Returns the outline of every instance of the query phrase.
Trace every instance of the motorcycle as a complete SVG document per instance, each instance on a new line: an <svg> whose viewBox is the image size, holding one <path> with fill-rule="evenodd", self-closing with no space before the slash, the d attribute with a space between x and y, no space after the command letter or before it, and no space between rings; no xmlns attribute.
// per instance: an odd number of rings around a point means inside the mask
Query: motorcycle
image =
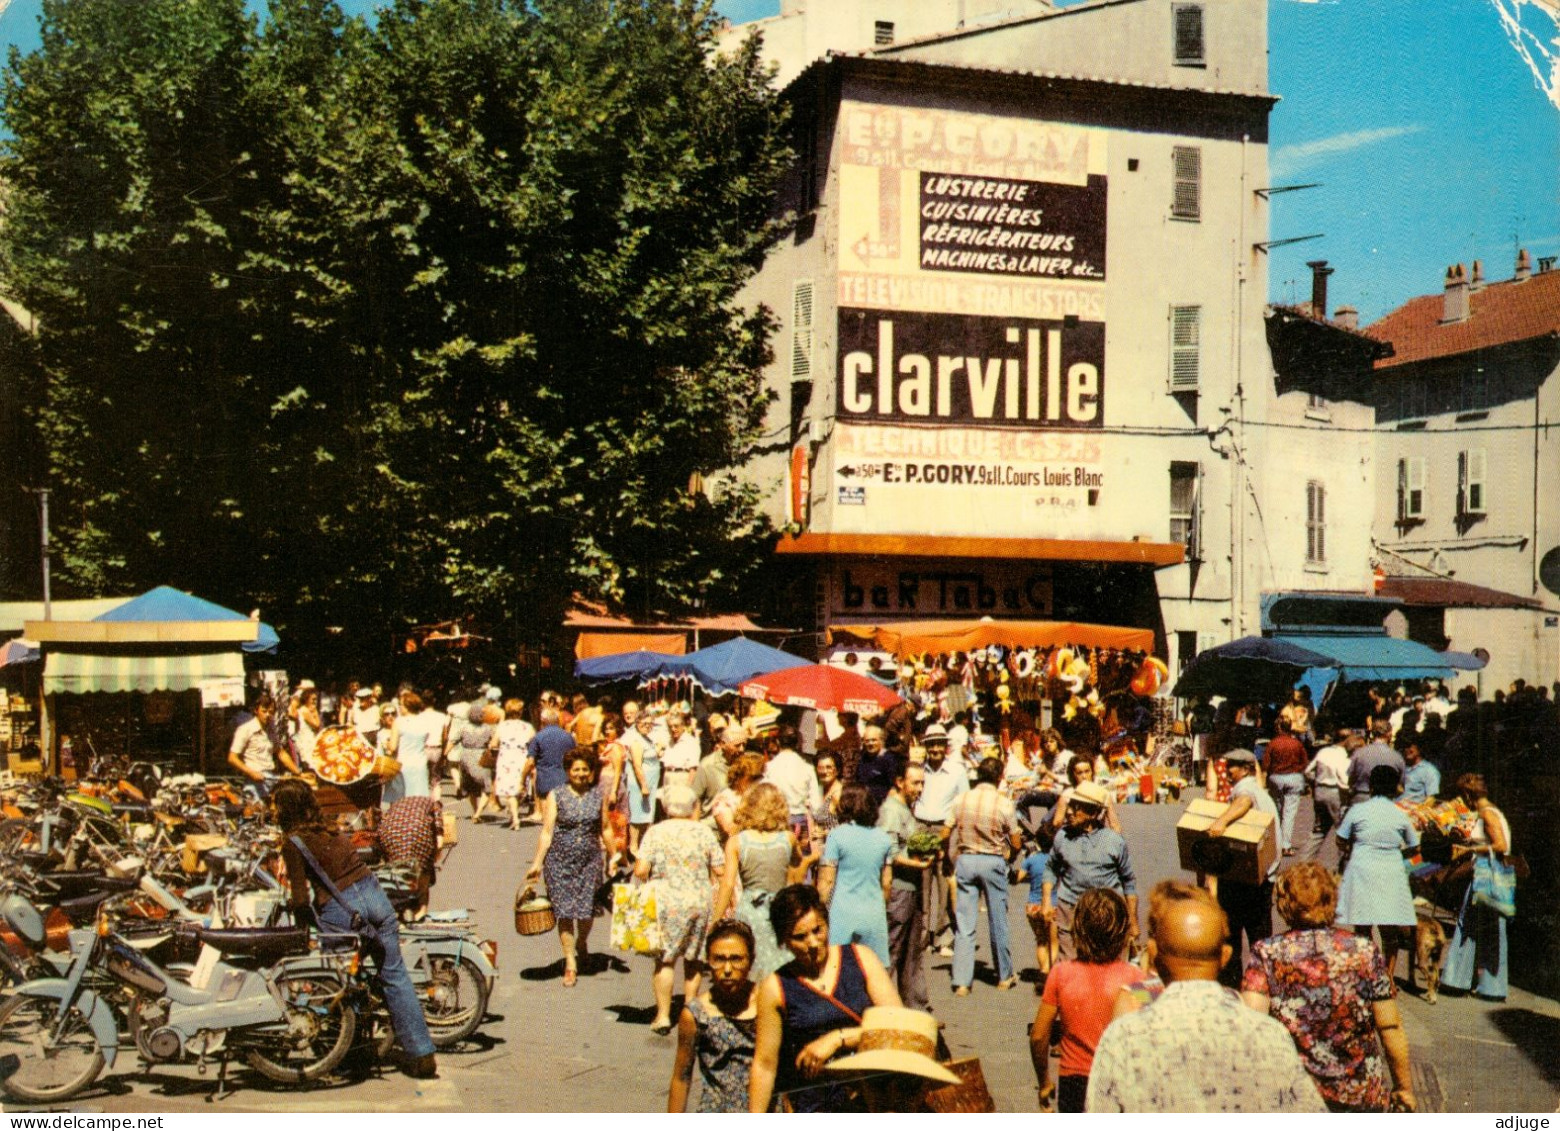
<svg viewBox="0 0 1560 1131"><path fill-rule="evenodd" d="M16 1054L20 1067L0 1087L11 1097L31 1103L67 1100L92 1084L106 1067L113 1067L122 1044L121 1030L148 1064L195 1060L203 1070L212 1059L220 1059L218 1099L226 1094L226 1071L235 1053L262 1075L279 1083L300 1084L319 1079L334 1070L352 1048L357 1018L348 1001L348 988L358 963L355 950L332 955L311 949L311 933L302 928L211 930L188 924L178 927L221 957L204 963L188 984L153 961L116 930L110 908L103 909L95 932L77 946L65 976L24 982L0 1007L0 1056ZM114 992L91 988L104 978L112 980Z"/></svg>

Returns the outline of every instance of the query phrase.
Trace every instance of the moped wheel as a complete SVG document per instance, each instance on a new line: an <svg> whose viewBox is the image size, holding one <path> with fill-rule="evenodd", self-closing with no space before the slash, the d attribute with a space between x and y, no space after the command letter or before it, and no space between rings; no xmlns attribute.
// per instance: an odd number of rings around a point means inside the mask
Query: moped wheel
<svg viewBox="0 0 1560 1131"><path fill-rule="evenodd" d="M428 986L420 987L424 1013L433 1043L438 1048L448 1047L469 1038L480 1025L485 1014L489 993L488 983L477 966L471 960L429 955L430 980Z"/></svg>
<svg viewBox="0 0 1560 1131"><path fill-rule="evenodd" d="M0 1056L15 1055L20 1063L17 1070L0 1085L11 1098L32 1102L51 1102L70 1098L93 1083L104 1067L105 1058L86 1016L74 1005L68 1010L56 1038L55 1023L59 999L14 994L0 1006Z"/></svg>
<svg viewBox="0 0 1560 1131"><path fill-rule="evenodd" d="M332 976L296 973L279 976L277 984L286 1005L285 1031L260 1035L245 1053L248 1064L266 1078L281 1083L295 1084L314 1081L332 1072L345 1058L352 1046L356 1029L356 1014L349 1004L342 984Z"/></svg>

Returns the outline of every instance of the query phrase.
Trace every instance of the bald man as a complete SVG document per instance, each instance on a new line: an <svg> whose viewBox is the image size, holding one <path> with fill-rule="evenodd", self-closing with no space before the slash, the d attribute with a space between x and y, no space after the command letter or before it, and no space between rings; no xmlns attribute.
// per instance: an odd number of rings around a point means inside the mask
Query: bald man
<svg viewBox="0 0 1560 1131"><path fill-rule="evenodd" d="M700 762L690 785L699 800L701 816L708 817L715 799L726 787L730 765L746 750L747 730L739 724L728 725L722 732L717 748Z"/></svg>
<svg viewBox="0 0 1560 1131"><path fill-rule="evenodd" d="M1237 995L1218 984L1219 970L1230 955L1227 920L1215 899L1203 889L1168 880L1156 886L1151 896L1149 955L1166 988L1151 1005L1113 1021L1099 1042L1089 1080L1086 1108L1089 1112L1213 1112L1218 1113L1323 1112L1327 1109L1298 1056L1289 1032L1278 1022L1244 1005Z"/></svg>

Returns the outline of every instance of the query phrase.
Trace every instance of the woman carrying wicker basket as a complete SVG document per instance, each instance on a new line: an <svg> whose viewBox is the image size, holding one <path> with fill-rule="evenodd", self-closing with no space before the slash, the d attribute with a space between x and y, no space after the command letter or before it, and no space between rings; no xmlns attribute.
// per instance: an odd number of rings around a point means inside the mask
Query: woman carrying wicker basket
<svg viewBox="0 0 1560 1131"><path fill-rule="evenodd" d="M545 875L547 893L553 904L564 961L563 986L572 987L577 983L579 954L584 951L596 912L595 893L603 881L606 855L603 840L611 841L610 831L604 828L602 791L596 779L596 759L588 749L576 748L564 757L565 785L548 793L543 803L543 825L535 859L525 878L529 883Z"/></svg>

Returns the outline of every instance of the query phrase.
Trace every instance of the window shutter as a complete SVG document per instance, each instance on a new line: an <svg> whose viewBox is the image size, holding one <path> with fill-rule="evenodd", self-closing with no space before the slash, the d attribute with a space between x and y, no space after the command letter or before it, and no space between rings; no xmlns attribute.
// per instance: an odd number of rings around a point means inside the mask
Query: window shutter
<svg viewBox="0 0 1560 1131"><path fill-rule="evenodd" d="M874 44L879 47L893 44L895 37L895 24L891 21L874 21Z"/></svg>
<svg viewBox="0 0 1560 1131"><path fill-rule="evenodd" d="M1205 63L1204 22L1204 13L1202 4L1173 4L1174 60L1176 65L1200 65Z"/></svg>
<svg viewBox="0 0 1560 1131"><path fill-rule="evenodd" d="M1325 488L1320 482L1310 481L1307 485L1307 513L1306 528L1307 534L1306 559L1309 564L1326 564L1325 507Z"/></svg>
<svg viewBox="0 0 1560 1131"><path fill-rule="evenodd" d="M1422 457L1411 457L1406 460L1406 517L1418 518L1423 516L1426 472L1426 460Z"/></svg>
<svg viewBox="0 0 1560 1131"><path fill-rule="evenodd" d="M812 380L813 345L813 309L814 287L812 280L799 280L794 284L793 293L792 341L791 360L791 380L795 382Z"/></svg>
<svg viewBox="0 0 1560 1131"><path fill-rule="evenodd" d="M1483 515L1486 511L1485 487L1487 475L1487 457L1483 448L1459 452L1460 513L1468 515Z"/></svg>
<svg viewBox="0 0 1560 1131"><path fill-rule="evenodd" d="M1397 515L1400 522L1410 517L1408 506L1408 472L1406 459L1398 459L1397 464Z"/></svg>
<svg viewBox="0 0 1560 1131"><path fill-rule="evenodd" d="M1171 392L1196 392L1200 385L1200 306L1176 306L1171 308L1171 357L1170 388Z"/></svg>
<svg viewBox="0 0 1560 1131"><path fill-rule="evenodd" d="M1199 147L1177 146L1172 150L1173 178L1173 191L1171 213L1174 218L1194 220L1200 219L1201 153Z"/></svg>

